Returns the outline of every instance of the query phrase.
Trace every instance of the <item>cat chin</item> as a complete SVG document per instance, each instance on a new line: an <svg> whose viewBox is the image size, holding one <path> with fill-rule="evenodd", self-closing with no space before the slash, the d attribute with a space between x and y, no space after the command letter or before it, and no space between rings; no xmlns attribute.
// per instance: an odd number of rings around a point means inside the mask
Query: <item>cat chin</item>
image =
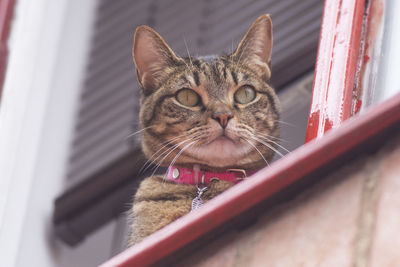
<svg viewBox="0 0 400 267"><path fill-rule="evenodd" d="M201 161L207 161L212 166L221 167L227 165L235 165L239 161L243 160L243 157L249 153L251 149L248 145L240 143L235 142L231 139L221 136L212 141L211 143L188 149L188 154L194 155L193 157L197 158Z"/></svg>

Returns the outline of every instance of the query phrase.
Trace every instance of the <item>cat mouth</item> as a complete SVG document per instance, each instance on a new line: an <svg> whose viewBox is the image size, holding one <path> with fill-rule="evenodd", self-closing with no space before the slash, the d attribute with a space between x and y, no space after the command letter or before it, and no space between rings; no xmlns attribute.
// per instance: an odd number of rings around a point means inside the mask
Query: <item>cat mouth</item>
<svg viewBox="0 0 400 267"><path fill-rule="evenodd" d="M227 146L235 145L235 146L239 144L240 142L239 138L237 137L235 133L227 129L220 129L220 130L211 134L208 143L205 144L208 145L229 145Z"/></svg>
<svg viewBox="0 0 400 267"><path fill-rule="evenodd" d="M223 143L227 142L235 144L237 143L231 138L224 134L223 134L221 135L220 135L211 141L209 144L218 143Z"/></svg>
<svg viewBox="0 0 400 267"><path fill-rule="evenodd" d="M237 165L241 160L242 162L244 156L248 154L249 150L248 146L241 143L240 139L236 140L235 136L228 136L225 134L221 133L211 139L206 143L197 147L191 151L190 147L187 152L200 161L210 166L216 166L220 167L224 166Z"/></svg>
<svg viewBox="0 0 400 267"><path fill-rule="evenodd" d="M234 140L229 137L225 135L221 135L219 136L212 141L212 142L217 141L229 141L234 142Z"/></svg>

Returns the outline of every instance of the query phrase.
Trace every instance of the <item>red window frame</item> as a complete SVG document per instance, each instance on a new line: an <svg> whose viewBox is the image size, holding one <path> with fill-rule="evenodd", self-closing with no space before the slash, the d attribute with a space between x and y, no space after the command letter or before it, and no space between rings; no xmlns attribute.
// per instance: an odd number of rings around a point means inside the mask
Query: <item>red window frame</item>
<svg viewBox="0 0 400 267"><path fill-rule="evenodd" d="M390 130L397 129L400 124L400 94L368 110L364 113L344 123L348 119L358 111L361 105L359 91L356 86L363 57L363 50L362 39L365 34L365 9L367 8L365 0L326 0L324 11L314 80L312 101L308 125L306 141L310 142L259 172L250 179L236 186L207 203L207 207L185 216L150 236L140 243L130 248L103 264L102 267L117 266L121 267L136 266L147 266L158 262L194 243L204 236L233 219L243 214L251 208L272 196L279 191L303 179L314 171L319 169L356 148L363 147L365 143ZM322 136L325 138L312 141ZM331 129L336 129L327 133Z"/></svg>
<svg viewBox="0 0 400 267"><path fill-rule="evenodd" d="M322 21L318 53L316 63L312 97L306 138L306 142L316 138L322 137L326 131L339 126L347 119L359 111L361 106L360 93L355 86L360 62L363 58L362 34L365 26L364 19L364 12L367 8L365 0L345 0L341 1L333 0L326 0L324 10Z"/></svg>

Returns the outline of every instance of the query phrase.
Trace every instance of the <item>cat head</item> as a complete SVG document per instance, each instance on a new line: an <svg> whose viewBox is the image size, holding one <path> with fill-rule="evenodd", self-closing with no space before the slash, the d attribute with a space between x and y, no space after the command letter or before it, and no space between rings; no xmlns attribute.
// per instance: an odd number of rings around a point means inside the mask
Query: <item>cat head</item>
<svg viewBox="0 0 400 267"><path fill-rule="evenodd" d="M134 36L133 55L139 82L142 88L140 119L143 128L142 145L144 153L155 163L164 166L171 164L188 167L198 164L205 170L221 171L231 168L254 170L265 166L272 158L276 149L279 132L279 114L280 110L278 98L268 82L271 75L270 67L272 43L272 23L269 15L262 15L254 22L233 53L228 55L195 58L193 57L182 58L176 55L159 34L147 25L138 27Z"/></svg>

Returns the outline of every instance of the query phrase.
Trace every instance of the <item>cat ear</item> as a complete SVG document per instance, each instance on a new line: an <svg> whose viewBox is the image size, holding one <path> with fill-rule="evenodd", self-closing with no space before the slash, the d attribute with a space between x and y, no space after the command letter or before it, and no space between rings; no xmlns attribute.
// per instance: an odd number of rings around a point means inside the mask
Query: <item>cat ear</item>
<svg viewBox="0 0 400 267"><path fill-rule="evenodd" d="M149 95L160 86L163 79L174 69L172 67L177 64L180 60L159 34L151 28L147 26L141 26L136 29L134 37L134 42L132 50L132 53L137 72L138 79L144 91L145 95Z"/></svg>
<svg viewBox="0 0 400 267"><path fill-rule="evenodd" d="M271 74L270 66L271 58L271 54L273 41L272 32L272 22L270 17L267 13L257 18L255 22L251 26L239 44L236 50L233 55L238 62L243 62L249 64L254 64L261 69L264 75L265 74L267 79L269 79Z"/></svg>

